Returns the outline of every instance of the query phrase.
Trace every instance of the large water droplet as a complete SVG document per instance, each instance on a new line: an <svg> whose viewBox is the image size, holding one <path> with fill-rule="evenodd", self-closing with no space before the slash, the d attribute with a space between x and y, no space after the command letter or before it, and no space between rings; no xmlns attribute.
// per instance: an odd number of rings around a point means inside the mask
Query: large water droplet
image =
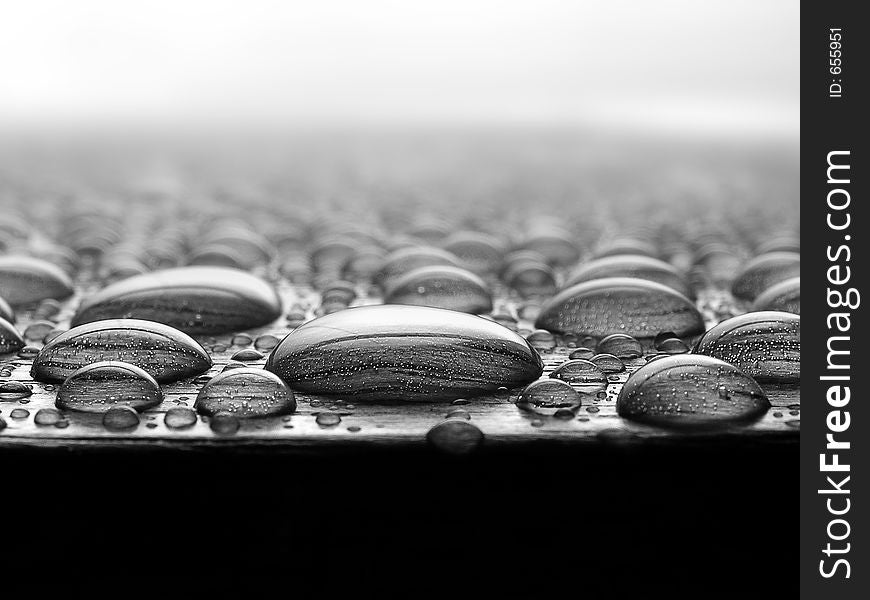
<svg viewBox="0 0 870 600"><path fill-rule="evenodd" d="M56 265L41 259L24 256L0 256L0 289L5 300L13 306L28 304L49 298L58 299L64 299L72 295L74 290L72 281L66 273Z"/></svg>
<svg viewBox="0 0 870 600"><path fill-rule="evenodd" d="M473 273L461 268L449 266L430 266L418 268L390 280L385 293L384 302L388 304L397 304L434 307L475 314L485 313L492 309L492 297L487 285L482 279Z"/></svg>
<svg viewBox="0 0 870 600"><path fill-rule="evenodd" d="M83 366L102 361L116 361L132 364L144 370L160 382L170 382L190 377L208 370L212 364L212 360L202 346L185 333L164 324L136 319L110 319L77 326L55 338L41 349L30 370L34 379L45 381L62 381Z"/></svg>
<svg viewBox="0 0 870 600"><path fill-rule="evenodd" d="M72 321L74 326L99 320L115 318L134 318L164 323L187 333L213 334L247 329L268 324L281 315L281 302L275 289L264 281L241 270L217 267L181 267L138 276L114 283L84 300Z"/></svg>
<svg viewBox="0 0 870 600"><path fill-rule="evenodd" d="M698 342L695 348L695 353L708 355L729 362L760 382L795 383L800 381L800 316L790 313L774 311L749 312L724 321L708 331Z"/></svg>
<svg viewBox="0 0 870 600"><path fill-rule="evenodd" d="M785 280L800 276L800 255L792 252L772 252L757 256L748 262L732 283L732 293L737 298L750 301L754 300L757 296L774 285Z"/></svg>
<svg viewBox="0 0 870 600"><path fill-rule="evenodd" d="M582 282L609 277L627 277L643 279L656 282L669 287L689 298L693 296L692 291L688 283L680 272L670 264L652 257L633 254L620 254L593 260L580 266L567 278L561 288L567 288Z"/></svg>
<svg viewBox="0 0 870 600"><path fill-rule="evenodd" d="M597 347L597 352L601 354L611 354L621 359L627 359L636 358L642 356L643 352L642 346L638 340L626 334L620 333L614 333L601 339Z"/></svg>
<svg viewBox="0 0 870 600"><path fill-rule="evenodd" d="M617 402L617 412L624 417L653 424L669 426L707 426L721 423L725 424L759 417L771 406L764 393L754 380L734 366L711 357L699 355L677 355L664 357L648 363L632 374L620 392Z"/></svg>
<svg viewBox="0 0 870 600"><path fill-rule="evenodd" d="M639 339L653 338L660 331L671 330L684 337L704 332L704 323L701 315L693 303L669 287L647 280L627 278L605 278L580 283L562 291L544 305L535 325L554 332L602 337L615 332L625 333Z"/></svg>
<svg viewBox="0 0 870 600"><path fill-rule="evenodd" d="M800 277L794 277L773 285L758 296L753 303L752 308L753 311L780 311L800 314Z"/></svg>
<svg viewBox="0 0 870 600"><path fill-rule="evenodd" d="M369 400L449 400L494 392L499 386L516 387L537 378L544 369L539 356L522 337L493 322L463 313L431 308L390 305L358 307L316 319L291 332L272 353L265 368L278 374L293 388L315 394L351 396Z"/></svg>
<svg viewBox="0 0 870 600"><path fill-rule="evenodd" d="M60 387L57 394L56 405L61 408L79 411L102 413L116 406L126 406L138 410L143 410L157 405L163 401L163 394L157 382L148 373L132 364L114 361L100 361L83 367L74 372Z"/></svg>
<svg viewBox="0 0 870 600"><path fill-rule="evenodd" d="M260 417L292 413L296 407L296 401L294 396L281 379L271 372L254 368L242 367L219 373L203 386L196 399L195 407L201 414L214 415L218 413L226 413L242 418Z"/></svg>
<svg viewBox="0 0 870 600"><path fill-rule="evenodd" d="M0 318L0 354L9 353L18 351L26 345L21 335L12 323L1 317Z"/></svg>

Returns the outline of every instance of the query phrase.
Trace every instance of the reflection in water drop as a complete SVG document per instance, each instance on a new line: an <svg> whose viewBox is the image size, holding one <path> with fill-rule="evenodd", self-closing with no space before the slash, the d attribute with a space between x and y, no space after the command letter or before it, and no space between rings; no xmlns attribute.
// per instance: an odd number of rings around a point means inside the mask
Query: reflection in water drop
<svg viewBox="0 0 870 600"><path fill-rule="evenodd" d="M129 406L113 406L104 412L102 420L103 425L106 429L113 430L127 430L136 427L140 421L138 413L134 409Z"/></svg>
<svg viewBox="0 0 870 600"><path fill-rule="evenodd" d="M322 412L317 415L315 420L318 425L322 427L330 427L338 425L341 421L340 415L330 412Z"/></svg>
<svg viewBox="0 0 870 600"><path fill-rule="evenodd" d="M12 401L26 398L32 395L32 389L23 383L18 381L8 381L0 383L0 401Z"/></svg>
<svg viewBox="0 0 870 600"><path fill-rule="evenodd" d="M28 345L23 347L17 352L17 356L24 359L31 359L35 357L39 354L40 349L34 346Z"/></svg>
<svg viewBox="0 0 870 600"><path fill-rule="evenodd" d="M426 435L426 439L429 444L441 452L452 455L462 455L471 453L478 448L483 441L484 435L478 427L464 420L452 419L441 422L431 428Z"/></svg>
<svg viewBox="0 0 870 600"><path fill-rule="evenodd" d="M232 415L227 413L219 413L211 417L209 424L211 429L215 433L227 435L236 433L240 428L241 424L239 419Z"/></svg>
<svg viewBox="0 0 870 600"><path fill-rule="evenodd" d="M267 351L273 349L280 342L279 338L274 335L268 334L264 334L257 337L254 343L254 347L258 350L263 351Z"/></svg>
<svg viewBox="0 0 870 600"><path fill-rule="evenodd" d="M621 359L627 359L640 357L643 353L642 347L639 341L629 335L621 333L614 333L603 338L599 343L597 347L598 354L611 354Z"/></svg>
<svg viewBox="0 0 870 600"><path fill-rule="evenodd" d="M34 423L38 425L53 425L64 418L58 409L50 408L44 408L39 410L38 410L34 418Z"/></svg>
<svg viewBox="0 0 870 600"><path fill-rule="evenodd" d="M231 359L238 361L247 362L259 360L265 356L263 354L256 350L248 348L239 351L232 355Z"/></svg>
<svg viewBox="0 0 870 600"><path fill-rule="evenodd" d="M102 361L87 365L77 370L61 385L56 397L56 407L86 412L104 412L115 406L127 406L139 410L145 410L162 402L163 394L158 384L147 372L131 364L114 361Z"/></svg>
<svg viewBox="0 0 870 600"><path fill-rule="evenodd" d="M550 375L551 378L559 379L579 387L580 391L587 393L593 393L606 387L607 383L607 379L606 375L602 369L592 362L584 359L576 359L567 361L555 369Z"/></svg>
<svg viewBox="0 0 870 600"><path fill-rule="evenodd" d="M167 427L171 429L178 429L190 427L196 423L197 419L196 413L189 408L183 407L173 407L168 410L164 417L164 422Z"/></svg>
<svg viewBox="0 0 870 600"><path fill-rule="evenodd" d="M242 418L260 417L285 414L292 412L296 409L296 401L293 394L280 378L270 372L260 369L242 366L220 373L203 386L196 399L195 407L200 414L213 415L223 412Z"/></svg>
<svg viewBox="0 0 870 600"><path fill-rule="evenodd" d="M522 391L516 405L521 409L542 415L552 416L560 409L578 410L582 403L582 399L580 394L566 382L556 379L541 379L530 384Z"/></svg>
<svg viewBox="0 0 870 600"><path fill-rule="evenodd" d="M578 347L572 351L569 355L569 359L591 359L595 355L594 351L588 348L584 347Z"/></svg>
<svg viewBox="0 0 870 600"><path fill-rule="evenodd" d="M548 331L542 329L538 329L529 334L526 338L530 345L538 351L543 352L550 351L554 349L557 343L554 335Z"/></svg>
<svg viewBox="0 0 870 600"><path fill-rule="evenodd" d="M17 420L29 418L30 413L27 409L21 408L14 408L10 413L10 417Z"/></svg>
<svg viewBox="0 0 870 600"><path fill-rule="evenodd" d="M463 409L458 408L451 410L446 414L445 418L458 418L467 420L471 420L471 416L469 412Z"/></svg>
<svg viewBox="0 0 870 600"><path fill-rule="evenodd" d="M619 358L611 354L597 354L589 360L603 371L603 372L608 374L621 372L625 370L625 365Z"/></svg>
<svg viewBox="0 0 870 600"><path fill-rule="evenodd" d="M617 411L623 417L653 424L673 426L707 426L757 418L771 406L764 393L755 381L731 364L704 355L674 355L655 360L644 365L630 376L620 393L617 402Z"/></svg>

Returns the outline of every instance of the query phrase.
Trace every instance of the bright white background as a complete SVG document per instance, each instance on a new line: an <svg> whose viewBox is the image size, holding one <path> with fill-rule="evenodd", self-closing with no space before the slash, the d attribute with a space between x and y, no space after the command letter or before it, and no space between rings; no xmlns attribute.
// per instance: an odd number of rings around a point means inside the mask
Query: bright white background
<svg viewBox="0 0 870 600"><path fill-rule="evenodd" d="M746 132L797 137L799 120L799 2L745 0L567 1L547 0L301 0L152 0L144 3L115 0L0 0L0 123L26 126L92 122L169 123L183 122L348 123L591 123L701 132Z"/></svg>

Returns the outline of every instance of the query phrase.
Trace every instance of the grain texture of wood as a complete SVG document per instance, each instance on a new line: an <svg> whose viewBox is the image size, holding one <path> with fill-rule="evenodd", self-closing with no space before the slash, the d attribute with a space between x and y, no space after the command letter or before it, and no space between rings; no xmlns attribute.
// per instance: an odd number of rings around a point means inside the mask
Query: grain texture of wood
<svg viewBox="0 0 870 600"><path fill-rule="evenodd" d="M292 415L242 420L241 428L232 435L221 435L211 430L207 417L201 415L193 427L171 430L164 424L165 411L178 406L192 407L203 382L197 377L163 385L165 400L158 406L143 413L140 424L133 430L121 432L107 430L101 423L100 415L66 412L65 426L37 425L33 418L40 409L54 407L58 384L33 381L30 376L31 361L13 355L2 357L14 367L10 379L31 385L33 395L17 401L0 401L0 414L8 425L0 433L0 448L27 447L49 451L105 451L142 450L180 452L215 451L263 451L295 454L318 453L353 453L404 448L426 448L428 431L445 420L451 409L463 408L484 437L478 451L485 452L516 448L590 446L618 449L649 445L708 446L712 444L795 444L799 442L800 398L798 386L763 385L773 407L757 421L710 431L679 431L637 423L617 416L615 405L620 389L630 375L645 362L645 358L627 359L625 372L610 374L604 397L584 396L584 403L574 419L542 418L519 409L515 403L521 389L512 389L507 397L491 395L470 399L458 406L449 402L364 403L296 393L298 408ZM206 375L219 374L239 347L232 344L232 334L217 336L196 336L211 352L214 364ZM286 307L298 302L316 307L315 291L282 283L279 288ZM561 342L551 351L542 352L545 378L568 357L571 349ZM289 330L283 317L271 325L247 332L253 336L270 333L282 338ZM64 303L59 324L66 326L76 307L80 293ZM341 420L332 426L318 423L317 416L322 413L336 414ZM380 299L362 295L355 304L378 304ZM531 321L520 319L517 324L519 331L534 329ZM22 408L30 414L24 418L14 418L11 411ZM22 314L17 326L26 327L28 314ZM248 365L262 369L265 357Z"/></svg>

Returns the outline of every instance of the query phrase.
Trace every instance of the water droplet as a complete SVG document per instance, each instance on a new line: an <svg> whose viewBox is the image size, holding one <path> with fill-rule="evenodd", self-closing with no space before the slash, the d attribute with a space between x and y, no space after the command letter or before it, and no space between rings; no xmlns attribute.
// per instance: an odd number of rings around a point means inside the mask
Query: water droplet
<svg viewBox="0 0 870 600"><path fill-rule="evenodd" d="M607 378L605 372L595 364L590 361L582 359L573 359L564 363L551 372L550 377L562 380L579 387L581 392L588 393L593 393L606 387L607 383Z"/></svg>
<svg viewBox="0 0 870 600"><path fill-rule="evenodd" d="M260 351L266 351L271 350L279 344L280 340L277 336L269 334L264 334L257 337L254 342L254 347Z"/></svg>
<svg viewBox="0 0 870 600"><path fill-rule="evenodd" d="M150 408L162 402L163 394L157 382L146 371L128 363L113 361L100 361L83 367L74 372L60 387L57 394L56 405L61 408L87 412L104 412L116 406L124 406L139 410Z"/></svg>
<svg viewBox="0 0 870 600"><path fill-rule="evenodd" d="M551 416L560 409L578 410L582 403L582 396L570 385L558 379L544 379L530 383L521 393L516 405L521 409L545 416Z"/></svg>
<svg viewBox="0 0 870 600"><path fill-rule="evenodd" d="M51 331L55 328L54 323L47 321L36 321L28 325L23 332L23 337L29 341L40 341Z"/></svg>
<svg viewBox="0 0 870 600"><path fill-rule="evenodd" d="M253 339L250 335L246 334L238 334L233 337L231 341L233 345L238 346L247 346L253 343Z"/></svg>
<svg viewBox="0 0 870 600"><path fill-rule="evenodd" d="M350 432L355 433L361 431L361 427L357 426L348 426L347 429Z"/></svg>
<svg viewBox="0 0 870 600"><path fill-rule="evenodd" d="M625 371L625 365L619 358L611 354L605 354L597 354L590 359L590 361L605 373L608 374L617 373Z"/></svg>
<svg viewBox="0 0 870 600"><path fill-rule="evenodd" d="M256 350L248 348L249 349L244 349L237 352L232 355L231 359L238 361L247 362L259 360L265 356L263 354Z"/></svg>
<svg viewBox="0 0 870 600"><path fill-rule="evenodd" d="M330 412L321 412L317 414L315 421L318 425L322 427L330 427L335 426L341 423L341 418L338 414Z"/></svg>
<svg viewBox="0 0 870 600"><path fill-rule="evenodd" d="M748 262L733 281L731 291L736 298L751 301L777 283L800 276L800 254L792 252L771 252L757 256Z"/></svg>
<svg viewBox="0 0 870 600"><path fill-rule="evenodd" d="M540 352L545 352L553 350L557 344L554 334L542 329L538 329L529 334L526 338L530 345L536 350Z"/></svg>
<svg viewBox="0 0 870 600"><path fill-rule="evenodd" d="M10 413L10 417L17 420L21 419L25 419L29 417L30 413L27 409L21 408L14 408Z"/></svg>
<svg viewBox="0 0 870 600"><path fill-rule="evenodd" d="M471 420L471 416L469 412L461 408L457 408L449 411L444 418L458 418L467 420Z"/></svg>
<svg viewBox="0 0 870 600"><path fill-rule="evenodd" d="M476 314L484 313L492 310L492 296L487 285L480 277L462 268L449 266L430 266L418 268L390 280L383 299L386 304L394 304L426 306Z"/></svg>
<svg viewBox="0 0 870 600"><path fill-rule="evenodd" d="M196 424L197 418L196 413L191 409L184 407L173 407L168 410L164 417L164 422L167 427L171 429L178 429L190 427Z"/></svg>
<svg viewBox="0 0 870 600"><path fill-rule="evenodd" d="M621 359L628 359L637 358L643 355L643 350L639 341L629 335L620 333L614 333L601 339L597 347L597 352L601 354L611 354Z"/></svg>
<svg viewBox="0 0 870 600"><path fill-rule="evenodd" d="M430 401L447 400L491 393L499 386L515 387L538 377L543 369L540 358L522 337L493 322L474 316L435 308L387 305L358 307L316 319L291 332L270 356L265 368L278 374L294 389L314 394L346 396L376 400Z"/></svg>
<svg viewBox="0 0 870 600"><path fill-rule="evenodd" d="M42 381L64 381L77 370L94 362L113 361L131 364L147 372L159 382L173 382L208 370L212 365L212 360L202 346L188 335L172 327L155 322L136 319L109 319L77 326L56 337L41 350L34 361L31 371L33 378Z"/></svg>
<svg viewBox="0 0 870 600"><path fill-rule="evenodd" d="M3 292L4 299L13 306L31 304L47 298L64 299L72 295L74 290L72 282L68 275L56 265L41 259L24 256L0 256L0 288Z"/></svg>
<svg viewBox="0 0 870 600"><path fill-rule="evenodd" d="M31 345L26 345L17 352L17 356L23 359L31 359L35 358L38 354L40 350L39 348Z"/></svg>
<svg viewBox="0 0 870 600"><path fill-rule="evenodd" d="M683 341L678 338L670 338L661 341L656 347L659 352L663 354L683 354L689 352L689 348Z"/></svg>
<svg viewBox="0 0 870 600"><path fill-rule="evenodd" d="M757 418L771 406L764 393L755 381L731 364L704 355L673 355L647 363L632 374L620 392L617 402L617 412L623 417L653 424L669 426L706 426L744 421Z"/></svg>
<svg viewBox="0 0 870 600"><path fill-rule="evenodd" d="M20 400L28 397L32 395L32 389L24 383L17 381L8 381L0 383L0 401L11 401Z"/></svg>
<svg viewBox="0 0 870 600"><path fill-rule="evenodd" d="M658 332L668 329L676 332L681 336L690 336L704 332L703 318L693 303L687 298L669 287L647 280L628 278L603 278L577 284L562 291L544 305L535 325L553 332L603 337L614 332L624 333L638 339L653 338Z"/></svg>
<svg viewBox="0 0 870 600"><path fill-rule="evenodd" d="M772 311L748 313L723 321L708 331L696 344L695 353L711 356L732 364L759 382L795 383L800 381L800 316L791 313Z"/></svg>
<svg viewBox="0 0 870 600"><path fill-rule="evenodd" d="M578 267L566 280L562 287L567 288L579 283L607 277L628 277L652 281L671 288L688 298L692 298L692 291L688 283L676 268L665 262L653 257L634 254L619 254L595 259Z"/></svg>
<svg viewBox="0 0 870 600"><path fill-rule="evenodd" d="M588 348L584 347L578 347L569 354L569 359L583 359L587 360L592 358L596 352Z"/></svg>
<svg viewBox="0 0 870 600"><path fill-rule="evenodd" d="M53 425L57 422L63 419L62 415L57 409L51 408L43 408L38 410L34 418L34 423L38 425Z"/></svg>
<svg viewBox="0 0 870 600"><path fill-rule="evenodd" d="M94 295L84 299L72 321L73 326L104 319L123 318L134 318L164 323L187 333L212 334L237 331L268 324L278 318L281 312L280 298L274 288L266 282L243 271L220 267L196 267L192 266L165 270L132 277L112 284Z"/></svg>
<svg viewBox="0 0 870 600"><path fill-rule="evenodd" d="M471 453L479 447L484 440L484 436L479 428L467 421L454 419L441 422L430 429L426 435L426 439L429 444L441 452L452 455L463 455Z"/></svg>
<svg viewBox="0 0 870 600"><path fill-rule="evenodd" d="M219 434L227 435L236 433L240 429L241 425L240 420L236 417L227 413L218 413L210 418L209 424L212 431Z"/></svg>
<svg viewBox="0 0 870 600"><path fill-rule="evenodd" d="M800 277L794 277L773 285L755 298L752 307L752 311L779 311L800 314Z"/></svg>
<svg viewBox="0 0 870 600"><path fill-rule="evenodd" d="M220 373L209 381L200 391L195 402L195 407L200 414L211 415L225 413L244 418L258 417L285 414L295 411L296 401L294 396L281 379L271 372L254 368L242 367Z"/></svg>
<svg viewBox="0 0 870 600"><path fill-rule="evenodd" d="M107 410L103 414L102 420L103 426L107 429L115 431L129 430L138 426L140 419L138 413L132 408L128 406L113 406Z"/></svg>

